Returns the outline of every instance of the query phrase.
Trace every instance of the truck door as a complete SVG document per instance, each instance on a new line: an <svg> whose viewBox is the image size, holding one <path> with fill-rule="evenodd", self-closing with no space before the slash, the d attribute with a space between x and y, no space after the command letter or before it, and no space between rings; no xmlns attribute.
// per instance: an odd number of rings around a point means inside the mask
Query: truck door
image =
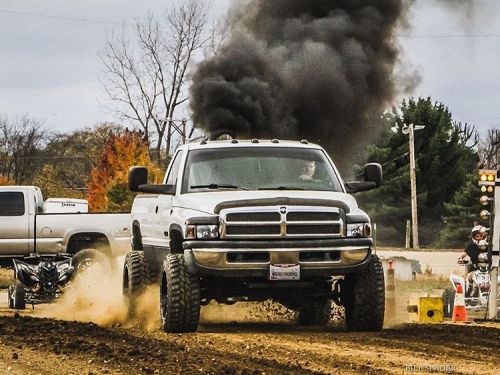
<svg viewBox="0 0 500 375"><path fill-rule="evenodd" d="M170 239L168 231L169 231L173 197L170 195L159 195L155 209L155 237L157 240L156 246L168 248ZM178 151L173 158L164 183L174 185L176 185L182 158L182 151Z"/></svg>
<svg viewBox="0 0 500 375"><path fill-rule="evenodd" d="M12 191L2 189L0 192L0 257L5 256L28 255L30 252L30 238L33 234L30 228L30 224L29 217L30 217L28 200L24 192L12 190Z"/></svg>

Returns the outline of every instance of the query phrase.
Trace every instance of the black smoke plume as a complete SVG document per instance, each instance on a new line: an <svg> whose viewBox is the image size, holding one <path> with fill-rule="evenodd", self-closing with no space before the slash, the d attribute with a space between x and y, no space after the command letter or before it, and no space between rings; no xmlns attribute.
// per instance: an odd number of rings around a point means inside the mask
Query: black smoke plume
<svg viewBox="0 0 500 375"><path fill-rule="evenodd" d="M195 126L210 134L228 132L241 137L296 139L304 138L321 144L336 157L352 155L353 147L373 134L375 126L371 119L378 117L395 96L394 66L398 58L398 51L394 44L393 33L405 10L405 0L252 0L234 12L230 38L214 57L201 63L196 71L191 89L191 105L194 115Z"/></svg>

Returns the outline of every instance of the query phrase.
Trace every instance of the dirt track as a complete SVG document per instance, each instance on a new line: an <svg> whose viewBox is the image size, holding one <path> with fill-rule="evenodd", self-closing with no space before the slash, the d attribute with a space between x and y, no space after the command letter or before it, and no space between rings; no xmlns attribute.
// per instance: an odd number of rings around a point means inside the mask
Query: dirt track
<svg viewBox="0 0 500 375"><path fill-rule="evenodd" d="M425 366L440 366L440 370L452 370L456 373L480 373L493 374L499 367L498 353L500 346L500 330L499 326L415 325L407 325L374 333L348 333L339 328L313 328L297 327L291 324L255 323L224 323L203 325L198 333L180 335L166 334L158 330L148 331L137 328L102 327L95 324L53 320L26 316L5 316L0 317L0 373L29 374L44 374L63 373L86 374L116 373L133 374L141 373L226 374L263 374L384 373L403 373L408 365L421 366L422 372L426 372Z"/></svg>
<svg viewBox="0 0 500 375"><path fill-rule="evenodd" d="M349 333L337 326L308 328L294 325L290 312L271 304L240 304L222 307L211 305L202 309L203 322L198 333L181 335L165 334L160 330L158 288L148 289L143 297L139 319L132 322L128 321L120 290L121 272L105 273L96 269L76 281L57 304L36 306L34 311L29 308L18 315L7 309L5 293L0 293L0 374L142 374L222 374L307 374L362 373L386 374L415 372L426 373L433 372L493 374L500 368L498 353L500 349L500 324L477 325L404 325L374 333ZM400 298L399 312L406 316L405 298Z"/></svg>

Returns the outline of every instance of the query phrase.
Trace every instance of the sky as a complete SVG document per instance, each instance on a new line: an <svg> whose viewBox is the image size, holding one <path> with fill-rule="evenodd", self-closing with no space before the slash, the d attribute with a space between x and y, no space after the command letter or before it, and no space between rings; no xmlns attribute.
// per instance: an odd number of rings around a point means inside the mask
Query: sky
<svg viewBox="0 0 500 375"><path fill-rule="evenodd" d="M123 24L131 25L149 12L160 12L169 6L175 4L176 0L84 0L0 0L0 116L13 117L24 114L42 120L48 129L65 132L119 119L109 109L109 104L99 79L102 69L98 56L111 32L121 30ZM418 74L420 84L411 92L413 96L429 96L448 105L456 121L473 123L483 134L490 128L500 126L500 23L494 21L500 16L500 0L414 0L408 19L410 28L398 30L396 39L402 50L402 59L398 69ZM233 0L212 0L212 17L224 15Z"/></svg>

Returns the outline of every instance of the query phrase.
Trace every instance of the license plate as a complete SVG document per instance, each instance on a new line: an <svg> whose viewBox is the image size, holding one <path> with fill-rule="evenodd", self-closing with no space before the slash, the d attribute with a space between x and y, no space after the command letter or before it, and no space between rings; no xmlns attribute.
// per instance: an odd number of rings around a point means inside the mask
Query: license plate
<svg viewBox="0 0 500 375"><path fill-rule="evenodd" d="M276 264L270 265L269 280L300 280L300 265L294 264Z"/></svg>

